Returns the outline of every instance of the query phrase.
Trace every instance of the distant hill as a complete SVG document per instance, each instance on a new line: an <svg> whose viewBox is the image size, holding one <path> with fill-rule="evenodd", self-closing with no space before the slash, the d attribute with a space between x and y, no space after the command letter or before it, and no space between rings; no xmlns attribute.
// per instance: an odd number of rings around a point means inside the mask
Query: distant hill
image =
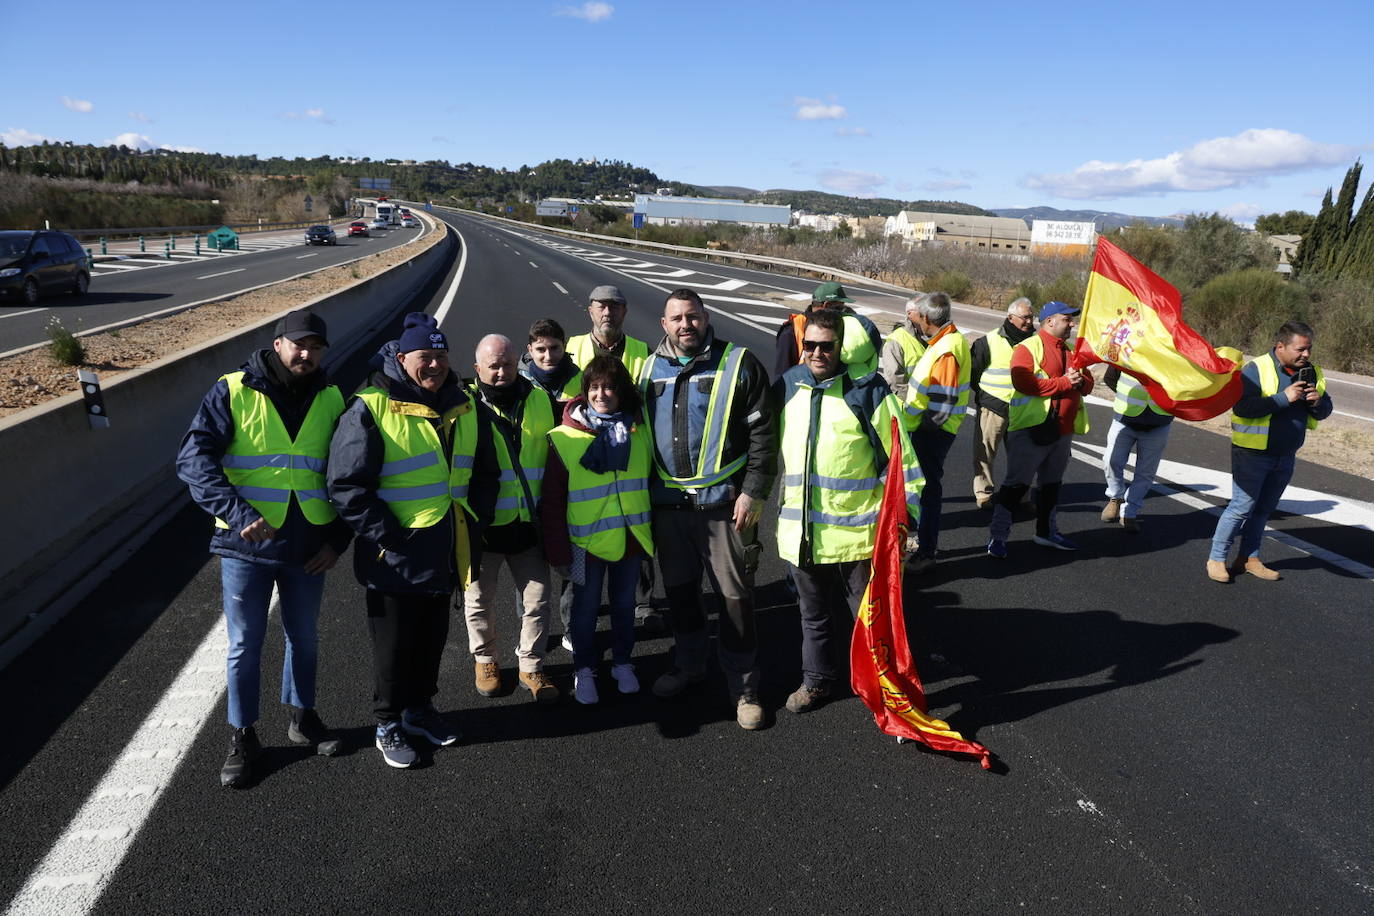
<svg viewBox="0 0 1374 916"><path fill-rule="evenodd" d="M720 197L747 200L759 194L759 190L738 186L702 186L701 190Z"/></svg>
<svg viewBox="0 0 1374 916"><path fill-rule="evenodd" d="M794 208L816 213L843 213L861 217L874 216L892 216L902 210L911 210L970 215L991 215L989 212L969 204L953 201L930 201L926 200L906 201L883 198L859 198L811 190L772 189L756 193L745 199L752 203L786 204Z"/></svg>
<svg viewBox="0 0 1374 916"><path fill-rule="evenodd" d="M1032 219L1092 222L1096 223L1098 230L1120 228L1127 226L1136 221L1142 221L1155 226L1182 226L1184 219L1176 217L1144 217L1112 212L1089 210L1064 210L1043 206L1027 208L995 208L989 211L997 216L1023 218L1029 226Z"/></svg>

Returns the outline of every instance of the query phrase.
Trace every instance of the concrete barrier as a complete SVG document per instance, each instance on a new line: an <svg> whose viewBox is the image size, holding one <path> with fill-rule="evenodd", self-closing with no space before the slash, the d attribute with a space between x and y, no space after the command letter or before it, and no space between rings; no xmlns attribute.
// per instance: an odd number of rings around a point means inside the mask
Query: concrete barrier
<svg viewBox="0 0 1374 916"><path fill-rule="evenodd" d="M103 568L126 556L141 531L154 527L189 498L174 473L174 457L186 427L204 395L220 375L238 366L252 349L268 345L279 314L118 376L102 387L109 428L91 429L81 394L71 394L0 420L0 533L0 667L34 640L74 604L72 586L86 580L97 585ZM446 230L444 239L409 260L336 293L291 307L310 307L328 321L332 343L327 363L337 364L374 336L421 287L448 265L457 245L455 234Z"/></svg>

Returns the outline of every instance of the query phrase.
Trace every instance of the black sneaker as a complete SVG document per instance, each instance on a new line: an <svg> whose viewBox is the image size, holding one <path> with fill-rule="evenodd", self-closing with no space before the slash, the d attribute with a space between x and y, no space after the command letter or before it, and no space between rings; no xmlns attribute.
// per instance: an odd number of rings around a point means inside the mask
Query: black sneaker
<svg viewBox="0 0 1374 916"><path fill-rule="evenodd" d="M461 737L459 730L449 725L442 715L431 705L416 709L408 709L404 711L401 726L406 733L424 738L438 746L448 746L457 742Z"/></svg>
<svg viewBox="0 0 1374 916"><path fill-rule="evenodd" d="M291 743L302 746L315 745L317 755L332 756L338 753L341 748L341 741L329 731L313 708L303 709L290 706L291 719L286 736Z"/></svg>
<svg viewBox="0 0 1374 916"><path fill-rule="evenodd" d="M410 768L417 762L417 754L405 735L400 722L379 723L376 729L375 745L382 754L387 765L396 768Z"/></svg>
<svg viewBox="0 0 1374 916"><path fill-rule="evenodd" d="M261 753L261 745L252 726L243 728L237 728L232 731L229 753L221 770L221 783L223 787L244 788L251 782L252 763L257 760Z"/></svg>

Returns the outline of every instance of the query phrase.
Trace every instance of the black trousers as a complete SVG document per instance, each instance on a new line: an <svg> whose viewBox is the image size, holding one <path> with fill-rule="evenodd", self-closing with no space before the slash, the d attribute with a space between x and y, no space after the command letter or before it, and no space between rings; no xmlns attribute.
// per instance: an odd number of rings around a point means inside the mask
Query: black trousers
<svg viewBox="0 0 1374 916"><path fill-rule="evenodd" d="M404 710L421 708L429 704L438 691L439 666L449 630L450 595L386 593L368 589L366 593L366 609L373 654L374 689L374 712L379 724L399 721Z"/></svg>
<svg viewBox="0 0 1374 916"><path fill-rule="evenodd" d="M871 575L871 560L822 564L799 567L789 564L797 590L802 632L802 659L803 683L807 686L820 688L832 685L847 667L848 653L854 621L860 612L864 593Z"/></svg>

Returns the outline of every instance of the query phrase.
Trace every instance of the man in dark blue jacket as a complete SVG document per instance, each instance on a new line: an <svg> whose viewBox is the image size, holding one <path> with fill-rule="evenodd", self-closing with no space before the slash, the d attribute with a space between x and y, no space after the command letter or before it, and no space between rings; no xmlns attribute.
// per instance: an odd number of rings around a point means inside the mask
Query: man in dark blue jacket
<svg viewBox="0 0 1374 916"><path fill-rule="evenodd" d="M448 342L431 316L419 312L406 315L404 333L374 355L369 383L356 394L340 421L331 444L327 474L330 499L359 538L354 552L356 578L366 589L366 606L373 651L376 745L389 766L408 769L418 758L405 735L421 736L436 745L451 745L461 736L434 708L441 656L448 635L450 598L455 588L463 589L477 576L483 528L491 522L500 479L489 426L481 419L469 394L449 366Z"/></svg>
<svg viewBox="0 0 1374 916"><path fill-rule="evenodd" d="M217 520L209 550L220 557L224 608L229 640L227 667L229 723L233 729L229 754L220 774L223 786L247 786L261 746L253 728L259 716L260 660L272 592L276 589L286 644L281 701L290 708L289 740L332 756L340 746L315 713L317 621L325 574L347 547L352 535L324 498L323 472L328 444L344 400L319 365L328 346L325 321L307 310L295 311L278 321L273 348L256 351L238 371L220 378L204 398L182 442L176 468L197 503Z"/></svg>

